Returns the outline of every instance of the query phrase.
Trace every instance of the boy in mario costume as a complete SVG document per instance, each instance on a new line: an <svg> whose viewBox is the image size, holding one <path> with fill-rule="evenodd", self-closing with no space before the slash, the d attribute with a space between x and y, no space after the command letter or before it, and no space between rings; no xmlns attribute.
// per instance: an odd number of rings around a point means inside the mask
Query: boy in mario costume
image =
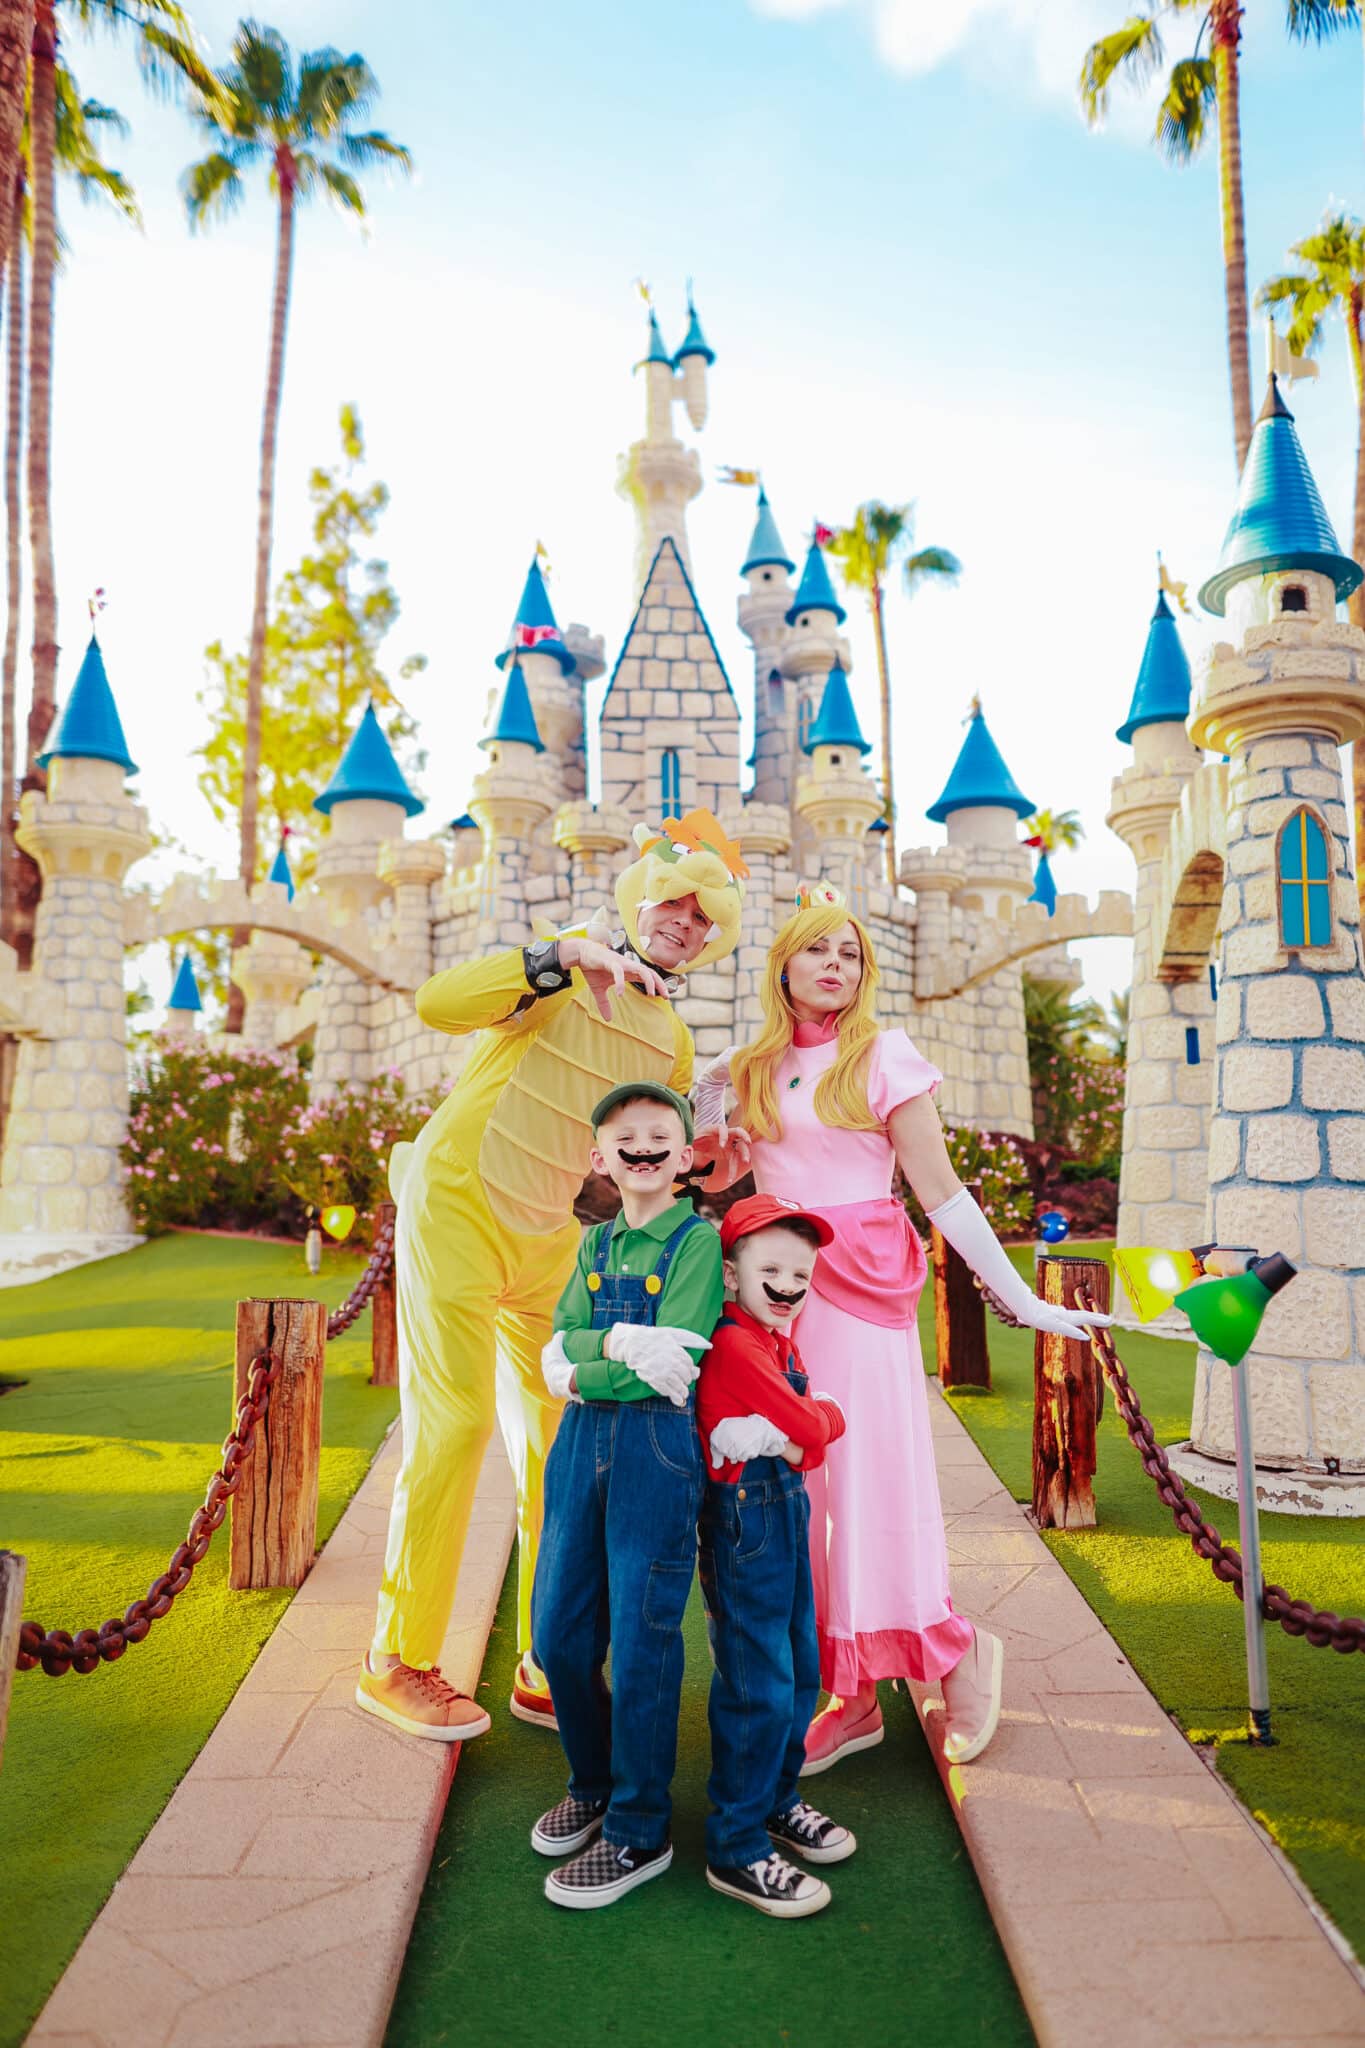
<svg viewBox="0 0 1365 2048"><path fill-rule="evenodd" d="M445 1682L436 1666L451 1606L477 1478L496 1412L512 1464L518 1497L520 1652L513 1712L553 1729L553 1708L543 1680L528 1664L531 1589L541 1521L544 1463L562 1409L541 1378L541 1353L580 1241L572 1206L590 1165L592 1109L605 1090L624 1080L650 1079L684 1092L692 1079L693 1043L671 1003L687 970L726 956L738 942L746 869L737 848L709 812L666 821L663 836L637 827L640 856L617 880L616 898L623 929L613 933L604 922L439 972L416 992L416 1012L430 1029L480 1036L455 1086L412 1144L395 1146L389 1176L397 1207L396 1272L403 1457L395 1489L374 1638L356 1685L357 1704L414 1736L452 1743L489 1727L484 1710Z"/></svg>
<svg viewBox="0 0 1365 2048"><path fill-rule="evenodd" d="M827 1447L845 1434L845 1417L836 1400L809 1392L807 1375L789 1332L809 1290L819 1251L834 1235L826 1220L772 1194L756 1194L733 1205L722 1220L721 1238L728 1303L701 1368L696 1408L709 1477L700 1524L700 1569L716 1660L708 1707L712 1740L711 1815L707 1823L707 1879L712 1888L776 1918L803 1918L830 1903L829 1887L786 1860L790 1854L817 1865L842 1861L856 1851L855 1836L798 1797L806 1733L820 1690L820 1664L809 1548L809 1509L803 1473L823 1463Z"/></svg>

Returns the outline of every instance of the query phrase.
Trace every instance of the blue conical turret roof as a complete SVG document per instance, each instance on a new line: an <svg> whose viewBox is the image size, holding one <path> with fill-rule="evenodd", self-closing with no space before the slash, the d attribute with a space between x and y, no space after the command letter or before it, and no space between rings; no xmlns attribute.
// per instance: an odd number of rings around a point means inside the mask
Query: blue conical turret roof
<svg viewBox="0 0 1365 2048"><path fill-rule="evenodd" d="M823 553L818 543L811 541L796 596L786 615L786 624L793 625L800 614L809 610L823 609L833 612L837 623L843 623L847 615L837 599Z"/></svg>
<svg viewBox="0 0 1365 2048"><path fill-rule="evenodd" d="M1159 592L1127 718L1116 734L1119 740L1128 745L1139 727L1159 722L1184 722L1188 714L1191 695L1191 671L1175 619L1163 592Z"/></svg>
<svg viewBox="0 0 1365 2048"><path fill-rule="evenodd" d="M1035 872L1033 889L1026 901L1043 903L1049 918L1054 914L1058 895L1047 852L1044 848L1040 852Z"/></svg>
<svg viewBox="0 0 1365 2048"><path fill-rule="evenodd" d="M92 634L54 741L38 759L38 767L45 769L54 758L81 758L113 761L129 775L138 771L129 755L119 715L109 684L97 638Z"/></svg>
<svg viewBox="0 0 1365 2048"><path fill-rule="evenodd" d="M337 802L361 799L377 800L401 805L409 817L418 814L425 806L411 792L400 770L378 720L371 700L329 784L314 802L313 808L328 815Z"/></svg>
<svg viewBox="0 0 1365 2048"><path fill-rule="evenodd" d="M1228 591L1241 581L1288 568L1312 571L1332 577L1338 600L1346 599L1365 579L1363 568L1342 553L1304 453L1294 423L1272 373L1243 468L1236 507L1226 534L1217 567L1198 595L1207 611L1222 616Z"/></svg>
<svg viewBox="0 0 1365 2048"><path fill-rule="evenodd" d="M794 571L795 564L787 555L764 489L760 484L757 507L757 515L747 554L740 573L746 575L752 571L765 566L781 567L789 574Z"/></svg>
<svg viewBox="0 0 1365 2048"><path fill-rule="evenodd" d="M478 822L468 811L453 820L450 827L451 831L479 830Z"/></svg>
<svg viewBox="0 0 1365 2048"><path fill-rule="evenodd" d="M817 714L803 743L803 751L809 756L817 746L827 745L849 746L865 756L872 748L862 734L851 695L846 674L837 660L829 672Z"/></svg>
<svg viewBox="0 0 1365 2048"><path fill-rule="evenodd" d="M553 637L538 643L535 649L522 649L518 652L538 651L551 655L558 661L562 672L571 674L576 666L575 659L564 644L537 558L533 556L518 605L509 639L514 639L516 626L553 629ZM506 647L496 658L496 666L505 670L512 651Z"/></svg>
<svg viewBox="0 0 1365 2048"><path fill-rule="evenodd" d="M955 811L969 808L995 807L1012 809L1020 818L1030 815L1036 806L1022 794L1010 773L987 726L979 705L974 703L967 733L941 798L925 813L931 821L942 823Z"/></svg>
<svg viewBox="0 0 1365 2048"><path fill-rule="evenodd" d="M181 958L173 987L168 1002L168 1009L196 1012L202 1011L202 1003L189 953L184 953Z"/></svg>
<svg viewBox="0 0 1365 2048"><path fill-rule="evenodd" d="M497 743L517 743L529 745L539 752L545 750L538 729L523 672L519 664L514 664L507 672L506 682L494 729L477 743L482 749Z"/></svg>
<svg viewBox="0 0 1365 2048"><path fill-rule="evenodd" d="M665 346L655 313L652 306L649 311L649 344L646 356L642 359L642 363L660 363L672 370L673 358ZM637 364L637 368L643 365Z"/></svg>
<svg viewBox="0 0 1365 2048"><path fill-rule="evenodd" d="M674 359L675 366L689 356L701 355L709 366L715 361L715 352L706 341L689 289L688 298L689 324L685 338Z"/></svg>
<svg viewBox="0 0 1365 2048"><path fill-rule="evenodd" d="M286 887L289 902L293 901L295 894L295 886L284 842L282 841L268 875L268 880L273 883L282 884Z"/></svg>

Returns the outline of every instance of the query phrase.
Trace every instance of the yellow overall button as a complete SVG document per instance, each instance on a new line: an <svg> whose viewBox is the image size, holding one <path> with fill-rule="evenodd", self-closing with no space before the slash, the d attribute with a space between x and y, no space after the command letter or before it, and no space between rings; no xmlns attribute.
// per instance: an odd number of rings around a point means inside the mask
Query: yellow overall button
<svg viewBox="0 0 1365 2048"><path fill-rule="evenodd" d="M645 1290L650 1295L658 1295L662 1290L662 1282L656 1274L649 1274L645 1280Z"/></svg>
<svg viewBox="0 0 1365 2048"><path fill-rule="evenodd" d="M593 1272L587 1276L587 1285L589 1290L594 1293L599 1291L602 1283L600 1274Z"/></svg>

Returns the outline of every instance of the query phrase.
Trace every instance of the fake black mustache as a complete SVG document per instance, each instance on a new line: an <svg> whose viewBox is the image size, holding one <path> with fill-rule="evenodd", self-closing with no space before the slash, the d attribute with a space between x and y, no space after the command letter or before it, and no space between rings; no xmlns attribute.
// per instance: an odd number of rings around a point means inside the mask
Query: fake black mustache
<svg viewBox="0 0 1365 2048"><path fill-rule="evenodd" d="M623 1148L619 1153L620 1160L629 1167L642 1166L652 1167L660 1165L666 1161L669 1155L667 1151L649 1153L628 1151Z"/></svg>
<svg viewBox="0 0 1365 2048"><path fill-rule="evenodd" d="M794 1306L802 1301L808 1289L803 1285L793 1293L787 1294L775 1289L768 1282L762 1282L765 1296L774 1304Z"/></svg>

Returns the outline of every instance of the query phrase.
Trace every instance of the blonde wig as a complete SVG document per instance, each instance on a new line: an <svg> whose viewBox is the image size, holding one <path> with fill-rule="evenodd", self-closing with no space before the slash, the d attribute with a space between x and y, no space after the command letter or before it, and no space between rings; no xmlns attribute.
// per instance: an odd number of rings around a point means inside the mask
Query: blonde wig
<svg viewBox="0 0 1365 2048"><path fill-rule="evenodd" d="M793 1039L796 1019L789 1003L784 975L792 957L820 938L829 938L850 923L859 937L863 972L851 1003L838 1015L836 1059L817 1083L814 1100L821 1122L830 1127L857 1130L879 1129L880 1121L869 1108L866 1091L867 1064L878 1032L874 1002L880 975L868 930L840 903L819 903L797 911L779 930L769 951L762 994L765 1022L756 1040L731 1060L731 1078L739 1099L740 1119L753 1136L772 1142L783 1136L775 1085L776 1072Z"/></svg>

